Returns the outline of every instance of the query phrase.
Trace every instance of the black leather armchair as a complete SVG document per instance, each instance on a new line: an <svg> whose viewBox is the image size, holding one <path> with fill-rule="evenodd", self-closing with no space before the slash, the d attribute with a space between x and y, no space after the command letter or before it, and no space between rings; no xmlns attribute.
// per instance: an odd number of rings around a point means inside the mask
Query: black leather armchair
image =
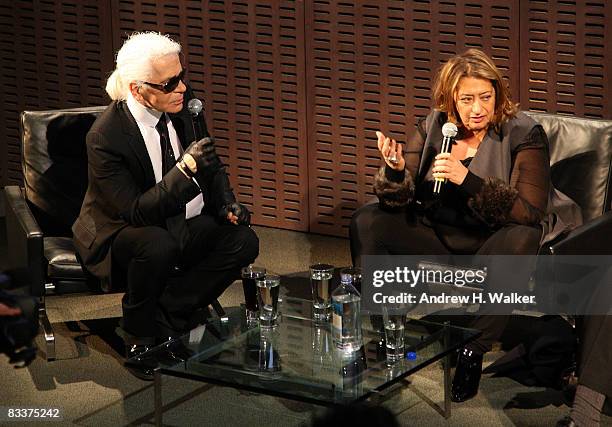
<svg viewBox="0 0 612 427"><path fill-rule="evenodd" d="M612 235L612 214L611 210L612 194L612 121L606 120L588 119L542 113L528 112L530 116L543 126L548 137L552 180L556 188L571 198L580 206L584 223L569 233L541 248L541 253L566 255L577 254L595 254L599 255L612 254L612 245L610 239Z"/></svg>
<svg viewBox="0 0 612 427"><path fill-rule="evenodd" d="M86 134L97 117L106 106L44 111L24 111L21 115L21 161L25 187L10 186L4 187L9 268L17 281L30 286L30 294L41 299L39 316L46 343L46 360L55 360L55 336L46 312L45 299L46 295L74 292L107 292L96 279L82 268L73 245L71 227L79 213L87 186L87 159L85 141ZM226 318L222 306L216 300L212 305L220 318Z"/></svg>

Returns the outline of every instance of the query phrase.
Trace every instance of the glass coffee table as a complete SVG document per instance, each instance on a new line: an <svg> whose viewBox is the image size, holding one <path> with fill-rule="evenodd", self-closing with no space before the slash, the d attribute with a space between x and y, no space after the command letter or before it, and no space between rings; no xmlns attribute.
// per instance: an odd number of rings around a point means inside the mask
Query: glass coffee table
<svg viewBox="0 0 612 427"><path fill-rule="evenodd" d="M381 399L391 386L403 380L408 376L439 360L444 361L444 408L440 411L445 418L450 417L450 354L480 335L479 331L460 327L417 320L408 320L405 329L406 358L393 364L387 364L384 340L376 317L362 315L363 346L360 352L347 356L334 348L329 324L315 323L312 319L312 302L305 299L286 297L279 303L281 315L277 326L272 329L248 328L244 308L229 309L225 320L215 319L193 330L171 345L180 348L186 360L177 364L167 357L168 345L164 344L153 348L147 354L160 362L154 376L155 419L158 426L162 423L161 376L165 375L199 381L326 406L350 404L370 398Z"/></svg>

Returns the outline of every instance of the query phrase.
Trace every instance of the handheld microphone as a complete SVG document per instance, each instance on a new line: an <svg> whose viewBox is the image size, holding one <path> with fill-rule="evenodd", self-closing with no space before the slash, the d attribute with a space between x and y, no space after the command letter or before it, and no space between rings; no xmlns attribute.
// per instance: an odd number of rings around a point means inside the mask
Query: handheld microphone
<svg viewBox="0 0 612 427"><path fill-rule="evenodd" d="M192 127L194 132L195 140L200 140L203 136L200 120L198 120L199 116L203 109L203 102L196 98L193 98L188 102L187 107L188 110L191 114Z"/></svg>
<svg viewBox="0 0 612 427"><path fill-rule="evenodd" d="M443 140L441 148L441 153L450 153L452 145L458 132L457 126L453 123L447 121L442 128ZM435 178L433 193L435 194L439 194L442 188L442 184L446 182L446 178Z"/></svg>

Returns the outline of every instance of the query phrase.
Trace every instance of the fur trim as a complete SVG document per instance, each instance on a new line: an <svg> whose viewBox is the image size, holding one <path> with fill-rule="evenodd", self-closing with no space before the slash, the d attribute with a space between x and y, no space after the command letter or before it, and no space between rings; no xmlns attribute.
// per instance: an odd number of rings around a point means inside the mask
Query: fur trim
<svg viewBox="0 0 612 427"><path fill-rule="evenodd" d="M398 208L406 206L412 199L414 195L414 186L412 178L408 170L404 169L404 179L400 182L394 182L389 180L385 174L385 166L382 166L374 176L374 184L373 186L375 194L378 196L381 207L392 208Z"/></svg>
<svg viewBox="0 0 612 427"><path fill-rule="evenodd" d="M518 195L518 191L514 188L509 186L501 180L493 177L485 178L482 189L472 198L468 199L468 204L473 211L483 220L488 224L493 227L502 225L508 222L511 210Z"/></svg>

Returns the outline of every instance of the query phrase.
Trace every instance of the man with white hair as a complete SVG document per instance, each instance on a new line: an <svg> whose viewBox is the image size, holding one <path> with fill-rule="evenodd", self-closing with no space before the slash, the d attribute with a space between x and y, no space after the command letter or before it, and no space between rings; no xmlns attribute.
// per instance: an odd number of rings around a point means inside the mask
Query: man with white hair
<svg viewBox="0 0 612 427"><path fill-rule="evenodd" d="M80 214L73 227L75 245L86 269L100 280L103 286L125 287L121 333L126 343L127 357L137 357L154 345L185 332L195 325L195 313L218 297L239 275L240 268L254 261L258 254L258 239L249 226L250 215L247 209L236 201L223 166L216 152L201 114L197 124L204 135L198 141L191 115L185 107L192 95L185 83L185 70L180 60L180 45L168 37L157 33L150 32L133 34L118 51L115 70L108 79L106 90L113 101L93 125L87 136L88 170L89 183ZM143 359L142 366L131 371L140 378L151 379L154 366ZM177 267L185 273L179 280L168 280Z"/></svg>

